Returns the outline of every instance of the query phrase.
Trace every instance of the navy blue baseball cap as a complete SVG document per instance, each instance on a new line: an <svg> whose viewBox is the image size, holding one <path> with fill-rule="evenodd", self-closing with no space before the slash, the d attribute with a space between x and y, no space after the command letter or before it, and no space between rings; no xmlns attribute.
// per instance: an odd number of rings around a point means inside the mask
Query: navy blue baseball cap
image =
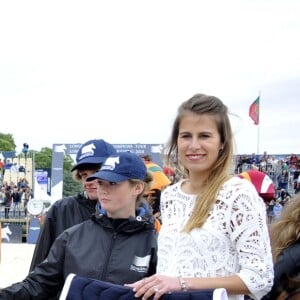
<svg viewBox="0 0 300 300"><path fill-rule="evenodd" d="M87 178L87 181L91 181L96 179L100 179L111 182L120 182L125 181L130 179L134 179L145 180L147 172L147 169L144 162L140 157L135 154L131 152L122 152L115 155L113 155L107 158L105 162L101 165L100 171Z"/></svg>
<svg viewBox="0 0 300 300"><path fill-rule="evenodd" d="M82 165L87 164L102 164L109 156L117 153L117 152L113 146L102 139L93 139L95 140L90 140L83 144L78 151L77 155L76 156L76 165L72 168L71 172L78 168Z"/></svg>

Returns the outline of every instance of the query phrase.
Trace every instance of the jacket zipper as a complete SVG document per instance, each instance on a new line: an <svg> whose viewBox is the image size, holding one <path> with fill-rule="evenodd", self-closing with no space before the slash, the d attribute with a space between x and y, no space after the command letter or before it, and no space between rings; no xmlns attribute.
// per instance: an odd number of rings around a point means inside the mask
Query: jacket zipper
<svg viewBox="0 0 300 300"><path fill-rule="evenodd" d="M117 233L114 231L112 236L109 249L107 257L105 263L105 265L104 265L101 277L102 278L100 279L105 281L107 273L108 266L110 259L110 257L112 253L113 246L117 237Z"/></svg>

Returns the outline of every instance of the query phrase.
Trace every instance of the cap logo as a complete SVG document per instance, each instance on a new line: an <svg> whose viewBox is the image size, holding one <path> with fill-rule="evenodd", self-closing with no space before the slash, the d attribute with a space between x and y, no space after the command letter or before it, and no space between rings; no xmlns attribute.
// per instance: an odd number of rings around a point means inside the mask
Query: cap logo
<svg viewBox="0 0 300 300"><path fill-rule="evenodd" d="M105 162L101 169L102 170L114 170L116 166L116 165L120 163L120 158L118 157L109 157Z"/></svg>
<svg viewBox="0 0 300 300"><path fill-rule="evenodd" d="M96 147L93 142L92 144L89 144L83 147L82 147L81 151L81 155L79 159L80 160L86 157L93 156L94 156L94 149L96 149Z"/></svg>

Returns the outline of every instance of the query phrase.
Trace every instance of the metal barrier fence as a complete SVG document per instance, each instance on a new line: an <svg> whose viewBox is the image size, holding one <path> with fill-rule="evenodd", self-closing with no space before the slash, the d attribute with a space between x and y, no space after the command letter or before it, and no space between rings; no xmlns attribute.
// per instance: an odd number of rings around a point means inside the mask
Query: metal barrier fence
<svg viewBox="0 0 300 300"><path fill-rule="evenodd" d="M22 203L18 204L20 205L15 205L13 204L9 207L5 207L5 205L1 205L0 208L0 219L24 219L27 217L27 213Z"/></svg>

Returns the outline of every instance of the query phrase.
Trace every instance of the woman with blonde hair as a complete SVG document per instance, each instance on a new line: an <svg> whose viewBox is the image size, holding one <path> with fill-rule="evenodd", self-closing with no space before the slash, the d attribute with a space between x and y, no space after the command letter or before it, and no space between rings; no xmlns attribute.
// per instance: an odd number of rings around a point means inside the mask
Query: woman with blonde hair
<svg viewBox="0 0 300 300"><path fill-rule="evenodd" d="M164 189L161 196L161 208L162 224L158 239L158 255L157 274L132 284L136 297L143 295L143 299L160 299L163 294L179 291L191 291L195 290L225 288L231 300L243 300L245 295L249 295L255 299L261 299L271 288L273 280L273 264L267 224L265 204L259 196L255 188L248 180L231 175L233 159L233 135L226 105L217 97L201 94L197 94L179 106L167 148L167 166L175 162L177 167L181 169L184 175L182 180Z"/></svg>

